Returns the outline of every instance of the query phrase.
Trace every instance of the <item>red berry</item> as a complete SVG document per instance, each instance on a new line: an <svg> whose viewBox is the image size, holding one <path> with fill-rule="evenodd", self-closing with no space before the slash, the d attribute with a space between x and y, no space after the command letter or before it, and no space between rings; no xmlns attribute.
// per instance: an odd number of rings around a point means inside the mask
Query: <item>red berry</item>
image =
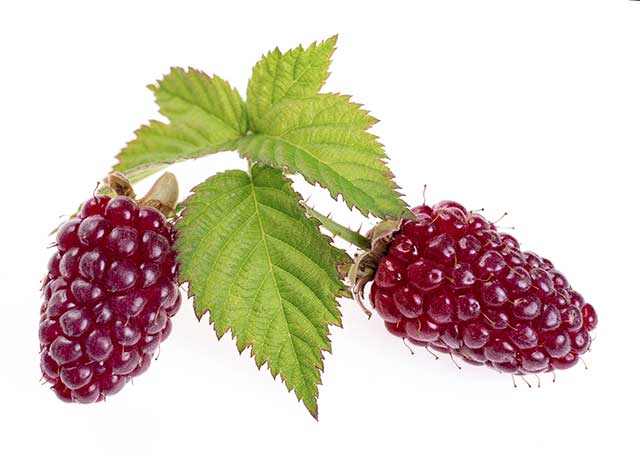
<svg viewBox="0 0 640 456"><path fill-rule="evenodd" d="M80 218L83 219L93 215L104 215L105 208L111 199L105 195L95 195L83 204L80 214Z"/></svg>
<svg viewBox="0 0 640 456"><path fill-rule="evenodd" d="M133 225L138 217L138 206L134 201L127 197L123 196L116 196L108 202L104 211L105 218L115 225Z"/></svg>
<svg viewBox="0 0 640 456"><path fill-rule="evenodd" d="M590 331L596 328L598 321L597 315L592 305L587 303L582 309L583 320L585 328Z"/></svg>
<svg viewBox="0 0 640 456"><path fill-rule="evenodd" d="M421 259L407 266L406 273L407 281L413 286L421 290L426 292L435 290L440 287L445 279L445 268L437 263L433 261L425 259ZM385 284L388 282L384 281L381 283ZM375 284L378 284L377 279Z"/></svg>
<svg viewBox="0 0 640 456"><path fill-rule="evenodd" d="M405 330L404 323L399 322L397 323L393 323L385 322L385 326L390 333L398 337L404 338L408 336Z"/></svg>
<svg viewBox="0 0 640 456"><path fill-rule="evenodd" d="M78 228L82 220L76 218L71 220L60 226L56 234L56 241L58 252L62 253L71 248L79 245L78 232Z"/></svg>
<svg viewBox="0 0 640 456"><path fill-rule="evenodd" d="M571 351L577 354L583 354L590 348L591 338L586 328L582 328L578 331L570 334L571 342Z"/></svg>
<svg viewBox="0 0 640 456"><path fill-rule="evenodd" d="M515 358L516 350L514 346L509 342L498 337L485 346L484 353L489 361L500 363L505 363L511 361Z"/></svg>
<svg viewBox="0 0 640 456"><path fill-rule="evenodd" d="M472 322L471 324L465 325L462 332L462 336L464 344L468 347L472 349L478 349L483 347L488 341L491 334L489 329L485 324L478 322Z"/></svg>
<svg viewBox="0 0 640 456"><path fill-rule="evenodd" d="M559 331L547 334L543 338L542 342L543 346L547 352L551 357L563 357L570 351L571 347L569 335L566 331Z"/></svg>
<svg viewBox="0 0 640 456"><path fill-rule="evenodd" d="M440 326L433 322L423 317L419 319L407 320L405 324L405 328L407 335L413 339L420 341L436 341L440 336Z"/></svg>
<svg viewBox="0 0 640 456"><path fill-rule="evenodd" d="M579 359L578 353L570 352L565 355L561 357L557 358L551 358L551 366L555 369L567 369L574 366L578 363Z"/></svg>
<svg viewBox="0 0 640 456"><path fill-rule="evenodd" d="M426 251L430 258L445 265L452 265L456 258L455 241L448 233L443 233L436 236L427 243Z"/></svg>
<svg viewBox="0 0 640 456"><path fill-rule="evenodd" d="M506 290L511 296L517 296L525 293L530 290L532 282L529 274L526 269L520 266L517 266L510 269L509 270L504 278L503 282Z"/></svg>
<svg viewBox="0 0 640 456"><path fill-rule="evenodd" d="M591 343L589 332L597 326L597 316L592 306L578 293L572 289L565 276L558 271L551 262L531 252L521 252L519 242L511 235L499 234L493 225L477 213L470 213L457 203L446 201L431 207L423 206L414 209L416 220L404 221L381 260L371 290L371 300L377 312L384 320L388 331L417 345L456 355L472 364L484 364L502 372L522 374L569 368L588 350ZM153 279L154 272L144 273Z"/></svg>
<svg viewBox="0 0 640 456"><path fill-rule="evenodd" d="M446 323L451 321L453 317L454 306L453 301L453 297L447 292L442 292L428 297L427 306L427 314L437 323Z"/></svg>
<svg viewBox="0 0 640 456"><path fill-rule="evenodd" d="M535 347L538 343L538 335L531 325L525 324L518 324L516 327L508 329L509 338L513 344L517 347L521 349L530 349Z"/></svg>
<svg viewBox="0 0 640 456"><path fill-rule="evenodd" d="M397 289L393 295L395 304L399 312L406 318L414 318L422 314L424 305L423 301L422 294L414 290L409 286L405 286Z"/></svg>
<svg viewBox="0 0 640 456"><path fill-rule="evenodd" d="M402 316L394 303L392 294L384 289L378 289L374 292L372 287L372 300L378 313L386 322L393 323L397 323L402 320Z"/></svg>
<svg viewBox="0 0 640 456"><path fill-rule="evenodd" d="M459 262L460 261L472 262L478 255L482 247L482 245L478 239L471 235L466 235L458 240L456 249Z"/></svg>
<svg viewBox="0 0 640 456"><path fill-rule="evenodd" d="M387 257L381 261L378 267L376 275L376 283L379 287L384 288L393 287L402 281L403 277L400 271L403 269L400 261L392 257Z"/></svg>
<svg viewBox="0 0 640 456"><path fill-rule="evenodd" d="M465 288L472 287L476 282L476 278L470 265L466 263L458 263L453 269L451 273L451 279L453 284L458 288Z"/></svg>
<svg viewBox="0 0 640 456"><path fill-rule="evenodd" d="M147 370L160 343L171 331L171 318L179 309L181 300L177 287L177 266L173 249L174 237L162 214L153 208L138 208L137 202L123 196L113 198L97 195L84 204L78 217L64 224L56 235L57 251L49 262L43 290L44 299L39 330L41 371L59 398L68 402L91 403L116 393L135 375L139 375Z"/></svg>
<svg viewBox="0 0 640 456"><path fill-rule="evenodd" d="M487 306L494 307L500 307L504 305L508 300L508 296L506 291L499 282L487 281L481 285L480 290L480 298L481 302Z"/></svg>
<svg viewBox="0 0 640 456"><path fill-rule="evenodd" d="M480 303L477 299L473 294L464 294L457 296L455 301L456 305L457 318L462 321L471 320L475 319L479 317L481 313L481 308Z"/></svg>
<svg viewBox="0 0 640 456"><path fill-rule="evenodd" d="M534 295L530 295L519 298L513 302L513 305L511 309L512 314L516 319L525 320L532 320L539 316L542 310L542 305L539 299Z"/></svg>
<svg viewBox="0 0 640 456"><path fill-rule="evenodd" d="M401 235L396 237L392 243L389 248L389 255L399 259L405 262L410 262L415 261L418 257L418 249L414 242L406 236Z"/></svg>
<svg viewBox="0 0 640 456"><path fill-rule="evenodd" d="M503 257L499 252L492 250L485 251L476 261L475 267L478 277L484 280L489 280L501 276L504 270L506 273L507 265Z"/></svg>
<svg viewBox="0 0 640 456"><path fill-rule="evenodd" d="M448 234L453 238L457 239L464 235L468 228L466 217L466 212L462 209L458 207L449 206L447 207L437 208L435 211L435 215L434 222L439 232Z"/></svg>
<svg viewBox="0 0 640 456"><path fill-rule="evenodd" d="M547 369L550 359L548 354L544 350L539 348L536 348L529 351L523 351L520 356L522 367L523 373L534 373L541 372Z"/></svg>

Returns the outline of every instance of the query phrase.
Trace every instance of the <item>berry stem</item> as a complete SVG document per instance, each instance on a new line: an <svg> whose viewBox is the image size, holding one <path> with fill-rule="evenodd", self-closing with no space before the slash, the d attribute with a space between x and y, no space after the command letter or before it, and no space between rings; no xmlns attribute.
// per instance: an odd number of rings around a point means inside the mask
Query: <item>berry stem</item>
<svg viewBox="0 0 640 456"><path fill-rule="evenodd" d="M310 216L320 221L321 225L333 234L338 236L350 243L362 249L367 250L371 248L370 240L361 234L341 225L313 209L303 202L302 205Z"/></svg>

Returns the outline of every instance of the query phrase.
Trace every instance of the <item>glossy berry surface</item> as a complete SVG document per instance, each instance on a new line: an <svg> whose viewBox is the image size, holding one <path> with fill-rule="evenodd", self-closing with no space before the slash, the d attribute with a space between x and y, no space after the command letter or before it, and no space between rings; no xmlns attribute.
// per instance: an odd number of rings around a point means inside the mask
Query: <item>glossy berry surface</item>
<svg viewBox="0 0 640 456"><path fill-rule="evenodd" d="M98 194L85 203L77 217L65 223L56 234L56 250L49 263L43 286L44 303L41 308L39 330L41 371L59 398L68 402L92 403L119 392L131 378L146 371L159 345L171 332L171 319L180 308L181 298L177 285L176 254L173 247L176 233L158 210L148 207L140 207L132 199L122 196L111 198Z"/></svg>
<svg viewBox="0 0 640 456"><path fill-rule="evenodd" d="M590 333L597 325L596 311L570 285L566 278L550 261L530 252L522 252L514 236L497 232L496 227L479 214L466 211L459 203L444 201L432 207L422 206L413 209L416 220L405 220L379 263L371 290L370 300L389 332L414 344L453 354L474 365L485 365L503 372L518 374L537 373L573 367L592 344Z"/></svg>

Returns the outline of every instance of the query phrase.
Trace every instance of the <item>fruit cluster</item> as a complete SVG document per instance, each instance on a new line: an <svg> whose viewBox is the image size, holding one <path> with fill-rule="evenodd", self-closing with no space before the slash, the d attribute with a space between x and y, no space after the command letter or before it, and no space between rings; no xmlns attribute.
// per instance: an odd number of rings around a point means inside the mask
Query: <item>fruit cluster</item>
<svg viewBox="0 0 640 456"><path fill-rule="evenodd" d="M130 378L148 370L154 352L171 331L171 318L180 307L181 297L177 287L176 254L173 247L176 233L159 211L151 207L141 206L126 196L109 197L97 194L84 204L78 216L65 223L57 232L55 253L50 260L43 286L44 302L42 306L39 330L42 374L62 400L85 403L98 401L121 390Z"/></svg>
<svg viewBox="0 0 640 456"><path fill-rule="evenodd" d="M577 363L580 355L588 350L591 342L590 331L596 327L597 317L594 310L549 261L531 252L522 252L516 239L510 235L497 232L496 227L478 213L469 212L457 202L443 201L432 208L426 205L413 208L416 220L405 220L380 261L371 290L371 302L391 333L416 345L455 355L472 364L489 366L503 372L518 374L535 373L569 368Z"/></svg>

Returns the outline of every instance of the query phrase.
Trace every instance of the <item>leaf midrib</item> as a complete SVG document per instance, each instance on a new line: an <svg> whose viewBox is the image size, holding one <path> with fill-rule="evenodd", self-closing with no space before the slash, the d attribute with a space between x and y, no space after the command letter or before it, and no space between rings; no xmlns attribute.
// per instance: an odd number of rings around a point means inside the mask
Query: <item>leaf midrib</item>
<svg viewBox="0 0 640 456"><path fill-rule="evenodd" d="M275 288L278 295L278 299L280 306L281 315L285 322L287 329L288 340L294 355L300 376L304 384L306 395L310 394L313 399L313 389L310 390L308 383L298 356L297 351L293 342L289 323L284 310L284 300L281 294L275 275L272 261L264 230L264 226L260 215L259 204L255 190L255 183L252 173L249 173L249 178L251 182L251 189L256 215L259 225L261 235L268 261L270 274Z"/></svg>

